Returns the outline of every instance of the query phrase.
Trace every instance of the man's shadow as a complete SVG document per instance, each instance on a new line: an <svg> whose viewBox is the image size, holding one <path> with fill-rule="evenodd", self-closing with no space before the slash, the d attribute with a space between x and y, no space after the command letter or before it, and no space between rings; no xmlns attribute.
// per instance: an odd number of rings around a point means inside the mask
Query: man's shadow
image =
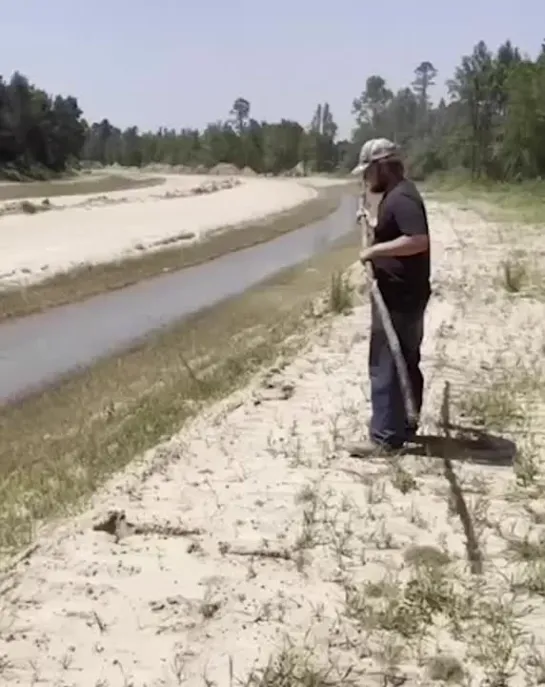
<svg viewBox="0 0 545 687"><path fill-rule="evenodd" d="M413 444L407 447L406 453L414 455L425 456L441 459L443 463L445 476L449 484L453 506L460 519L465 535L466 554L473 574L483 574L483 554L470 510L467 505L462 488L453 467L453 461L462 461L491 466L512 466L517 454L517 447L515 443L505 438L490 434L481 429L448 424L445 428L444 435L422 435L416 438Z"/></svg>
<svg viewBox="0 0 545 687"><path fill-rule="evenodd" d="M481 429L456 425L450 425L447 432L442 436L433 434L417 436L404 450L404 455L410 455L440 458L446 460L466 461L484 465L507 466L512 466L517 454L517 447L514 442L499 436L491 434Z"/></svg>

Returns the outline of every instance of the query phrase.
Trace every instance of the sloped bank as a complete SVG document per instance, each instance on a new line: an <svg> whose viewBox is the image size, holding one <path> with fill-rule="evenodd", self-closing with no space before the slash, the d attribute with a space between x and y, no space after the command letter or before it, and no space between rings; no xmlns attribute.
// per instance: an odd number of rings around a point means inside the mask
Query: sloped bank
<svg viewBox="0 0 545 687"><path fill-rule="evenodd" d="M219 398L242 384L262 365L272 362L281 351L294 352L301 342L296 336L315 324L313 304L317 294L330 286L332 275L353 261L359 244L359 234L354 231L338 244L302 265L290 269L247 291L187 319L181 324L153 335L128 351L111 357L45 391L16 404L0 407L0 549L12 550L32 540L37 526L45 519L67 512L100 485L104 479L123 466L144 450L175 431L209 401Z"/></svg>
<svg viewBox="0 0 545 687"><path fill-rule="evenodd" d="M334 210L343 194L353 190L353 186L346 184L320 189L314 197L298 206L261 219L245 222L235 226L224 226L198 241L184 245L183 234L179 234L179 239L157 245L154 250L123 259L118 258L101 264L87 264L22 288L0 292L0 321L43 311L64 304L77 302L98 294L123 288L162 273L169 272L204 263L222 255L265 242L325 217ZM89 212L111 212L112 207ZM174 200L171 207L178 201Z"/></svg>

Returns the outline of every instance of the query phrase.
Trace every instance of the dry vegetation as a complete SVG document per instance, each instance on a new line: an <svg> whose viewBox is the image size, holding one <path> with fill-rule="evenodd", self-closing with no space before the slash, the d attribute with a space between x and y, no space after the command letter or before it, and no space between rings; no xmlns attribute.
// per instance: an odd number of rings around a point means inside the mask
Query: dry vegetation
<svg viewBox="0 0 545 687"><path fill-rule="evenodd" d="M0 183L0 202L32 198L40 199L47 199L51 197L91 194L96 194L135 189L163 184L164 179L160 177L136 178L114 174L110 175L103 174L92 177L76 178L72 180L60 181L42 181L19 183L10 182Z"/></svg>
<svg viewBox="0 0 545 687"><path fill-rule="evenodd" d="M258 222L247 223L240 226L223 228L211 234L203 240L183 247L167 245L155 251L144 253L140 256L98 265L87 265L63 274L59 274L37 284L21 289L0 292L0 321L41 311L64 304L78 301L103 292L122 288L159 274L204 263L222 255L265 242L325 217L337 207L341 195L349 190L346 185L322 189L317 197L294 209L277 214Z"/></svg>
<svg viewBox="0 0 545 687"><path fill-rule="evenodd" d="M90 491L106 474L128 461L134 451L166 434L210 399L223 395L283 348L288 354L300 348L302 331L301 316L317 328L310 344L292 363L281 357L248 389L199 414L181 434L111 485L96 506L116 510L90 529L83 518L71 534L51 542L29 562L21 586L10 592L5 615L14 614L0 638L14 637L4 650L4 683L85 684L97 687L160 685L275 687L407 686L457 684L466 687L528 687L545 683L545 474L544 455L545 363L543 305L533 294L502 286L505 257L514 241L527 260L537 237L527 228L526 244L473 214L430 204L437 268L424 352L427 389L423 438L403 456L361 462L347 457L342 445L363 432L369 407L366 357L367 307L354 307L352 284L342 273L359 240L322 258L309 270L301 269L195 320L192 334L169 334L154 343L155 368L150 363L151 347L109 363L2 419L11 436L3 461L10 460L1 501L4 546L21 545L37 518ZM69 597L70 619L35 622L36 607L49 617ZM44 651L33 648L41 634L62 635ZM319 311L308 297L325 287ZM101 651L90 648L90 627ZM331 309L343 317L323 317Z"/></svg>

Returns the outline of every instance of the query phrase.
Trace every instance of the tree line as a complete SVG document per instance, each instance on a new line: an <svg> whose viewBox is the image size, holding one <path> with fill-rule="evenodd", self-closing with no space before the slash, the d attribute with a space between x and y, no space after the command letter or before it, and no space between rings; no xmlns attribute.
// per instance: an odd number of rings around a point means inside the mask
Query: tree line
<svg viewBox="0 0 545 687"><path fill-rule="evenodd" d="M16 71L8 83L0 76L0 172L9 179L12 175L15 179L19 173L36 174L58 173L66 171L68 165L80 160L87 133L87 128L75 97L51 96L44 91L30 84L26 77Z"/></svg>
<svg viewBox="0 0 545 687"><path fill-rule="evenodd" d="M369 137L384 136L395 140L406 150L412 175L421 179L437 171L466 170L474 178L509 180L541 177L545 172L545 42L535 58L529 57L508 40L493 51L481 40L470 54L463 56L454 74L447 82L448 95L434 104L430 95L439 75L432 62L424 61L415 68L413 82L394 93L379 74L368 76L363 92L352 102L355 124L350 140L338 140L338 129L328 102L317 105L309 122L304 124L288 119L270 123L254 119L248 99L238 96L226 117L200 129L173 130L162 128L154 132L142 132L135 126L122 130L105 119L94 124L86 121L75 97L52 96L30 83L25 76L15 72L8 82L0 77L0 172L5 178L44 177L76 168L82 161L133 166L161 163L204 169L223 162L262 173L277 174L297 169L299 173L347 171L355 164L360 146Z"/></svg>
<svg viewBox="0 0 545 687"><path fill-rule="evenodd" d="M318 105L308 128L295 121L284 119L277 123L259 122L251 117L251 103L244 98L240 97L235 100L227 118L210 124L202 131L195 129L183 129L179 131L162 129L156 132L140 133L135 126L122 131L114 126L107 120L91 125L88 130L82 154L85 159L105 164L119 163L123 165L138 166L156 163L210 168L221 162L233 164L239 168L249 167L259 173L278 174L294 168L299 164L306 170L333 172L340 163L339 144L335 141L337 129L328 103Z"/></svg>
<svg viewBox="0 0 545 687"><path fill-rule="evenodd" d="M416 68L414 80L410 86L393 93L380 75L372 75L367 79L365 91L352 103L357 122L353 140L360 145L367 138L379 135L397 140L406 149L413 177L423 178L436 171L465 170L475 179L512 180L539 178L545 174L545 41L535 59L525 55L508 40L494 52L482 41L475 45L471 53L463 57L453 76L447 82L448 98L441 98L435 107L430 101L430 89L435 85L438 74L432 62L424 61ZM353 163L358 155L353 148L349 154Z"/></svg>

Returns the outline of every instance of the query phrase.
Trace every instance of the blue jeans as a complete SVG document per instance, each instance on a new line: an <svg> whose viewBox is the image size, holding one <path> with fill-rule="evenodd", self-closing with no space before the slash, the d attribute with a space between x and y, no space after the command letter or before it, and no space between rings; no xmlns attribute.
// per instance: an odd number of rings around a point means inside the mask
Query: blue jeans
<svg viewBox="0 0 545 687"><path fill-rule="evenodd" d="M369 428L371 441L386 445L394 449L401 448L416 430L416 427L410 427L405 409L396 366L388 342L379 313L372 298L371 307L371 336L369 352L369 373L371 388L372 415ZM411 312L390 312L393 326L397 334L406 364L417 413L420 414L423 396L423 377L420 370L421 348L424 331L424 317L428 299Z"/></svg>

